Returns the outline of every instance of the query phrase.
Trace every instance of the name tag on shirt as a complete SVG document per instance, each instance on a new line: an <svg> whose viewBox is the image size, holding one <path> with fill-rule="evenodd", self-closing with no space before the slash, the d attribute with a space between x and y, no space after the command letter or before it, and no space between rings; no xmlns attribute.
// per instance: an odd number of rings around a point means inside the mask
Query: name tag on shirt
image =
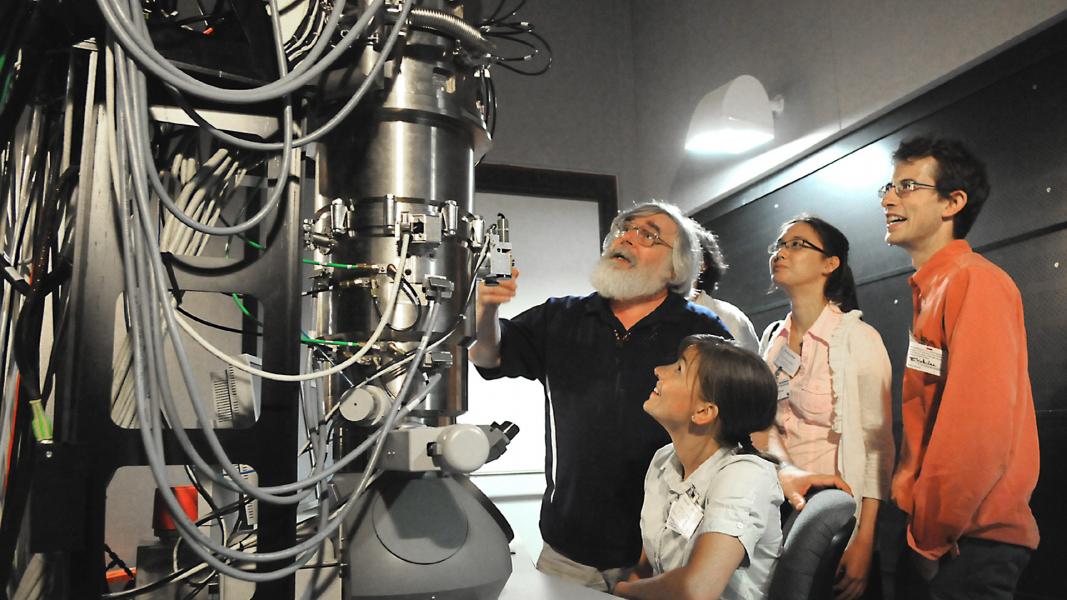
<svg viewBox="0 0 1067 600"><path fill-rule="evenodd" d="M784 400L789 398L790 394L790 380L784 379L777 381L777 398L779 401Z"/></svg>
<svg viewBox="0 0 1067 600"><path fill-rule="evenodd" d="M784 345L774 360L774 364L784 372L787 376L792 377L797 373L801 364L801 356Z"/></svg>
<svg viewBox="0 0 1067 600"><path fill-rule="evenodd" d="M909 337L909 347L906 362L906 368L937 376L943 376L945 373L946 361L946 350L923 344L916 340L913 335Z"/></svg>
<svg viewBox="0 0 1067 600"><path fill-rule="evenodd" d="M690 539L703 518L703 511L691 497L687 494L683 494L671 505L666 524L668 528L688 539Z"/></svg>

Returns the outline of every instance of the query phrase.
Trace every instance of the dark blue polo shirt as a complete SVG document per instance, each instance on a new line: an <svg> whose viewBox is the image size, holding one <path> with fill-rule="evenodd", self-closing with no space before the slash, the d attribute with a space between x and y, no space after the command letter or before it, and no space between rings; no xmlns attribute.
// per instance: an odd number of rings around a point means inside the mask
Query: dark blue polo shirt
<svg viewBox="0 0 1067 600"><path fill-rule="evenodd" d="M670 441L662 427L641 408L656 383L653 367L674 362L680 341L689 334L708 333L731 337L715 314L671 292L657 309L626 331L611 311L608 302L596 293L585 297L552 298L510 320L501 319L501 367L494 369L478 369L484 378L521 377L540 380L545 388L546 412L546 488L539 523L544 541L574 561L602 569L635 565L641 552L639 521L645 472L655 451Z"/></svg>

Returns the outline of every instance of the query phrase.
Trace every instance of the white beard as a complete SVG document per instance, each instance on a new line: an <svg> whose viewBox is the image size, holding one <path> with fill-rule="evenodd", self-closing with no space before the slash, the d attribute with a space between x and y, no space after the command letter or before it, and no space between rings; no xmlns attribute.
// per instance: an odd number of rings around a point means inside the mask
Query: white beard
<svg viewBox="0 0 1067 600"><path fill-rule="evenodd" d="M664 290L668 285L670 274L663 269L652 266L646 266L629 269L625 269L616 265L612 256L620 254L632 261L632 257L610 250L597 261L590 277L590 282L599 294L607 298L622 301L628 301L653 296Z"/></svg>

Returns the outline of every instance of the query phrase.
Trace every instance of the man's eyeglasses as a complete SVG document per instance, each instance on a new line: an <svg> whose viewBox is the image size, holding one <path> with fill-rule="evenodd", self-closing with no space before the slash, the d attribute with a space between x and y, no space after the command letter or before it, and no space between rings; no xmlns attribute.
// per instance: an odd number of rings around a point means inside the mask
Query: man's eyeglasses
<svg viewBox="0 0 1067 600"><path fill-rule="evenodd" d="M641 245L645 247L651 247L657 244L663 245L669 248L674 248L670 244L664 241L659 234L651 229L630 223L624 223L614 230L614 238L620 238L632 231L636 232L636 241Z"/></svg>
<svg viewBox="0 0 1067 600"><path fill-rule="evenodd" d="M889 182L880 187L877 196L881 199L887 195L891 189L895 190L898 197L902 197L907 194L920 188L929 189L937 189L936 185L922 183L909 179L905 179L898 183Z"/></svg>
<svg viewBox="0 0 1067 600"><path fill-rule="evenodd" d="M787 240L778 240L768 246L768 251L770 255L774 255L783 249L794 251L802 249L811 249L826 255L825 251L809 241L799 238L795 238Z"/></svg>

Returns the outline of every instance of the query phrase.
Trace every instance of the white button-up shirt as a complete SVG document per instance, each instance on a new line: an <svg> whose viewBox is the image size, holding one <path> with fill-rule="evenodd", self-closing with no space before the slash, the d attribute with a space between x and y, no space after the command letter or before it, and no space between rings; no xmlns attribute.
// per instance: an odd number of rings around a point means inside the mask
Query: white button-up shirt
<svg viewBox="0 0 1067 600"><path fill-rule="evenodd" d="M655 453L646 475L644 503L641 514L641 531L645 552L656 575L685 565L699 536L704 533L717 532L737 538L745 548L745 557L721 596L723 600L751 600L765 597L771 576L782 546L782 537L779 507L784 499L774 465L754 455L738 454L736 448L722 448L700 465L686 480L682 480L683 470L671 443ZM688 538L668 526L668 516L672 505L684 496L688 496L703 512L700 522Z"/></svg>

